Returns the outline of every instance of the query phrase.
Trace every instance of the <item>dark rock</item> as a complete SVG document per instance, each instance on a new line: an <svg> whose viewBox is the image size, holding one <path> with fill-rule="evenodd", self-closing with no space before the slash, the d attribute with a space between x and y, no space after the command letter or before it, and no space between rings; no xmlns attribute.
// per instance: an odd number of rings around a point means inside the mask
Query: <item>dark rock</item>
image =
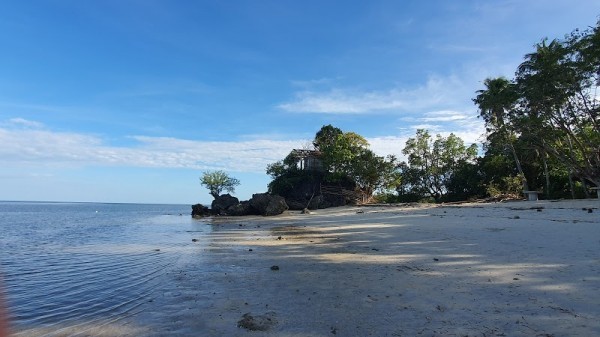
<svg viewBox="0 0 600 337"><path fill-rule="evenodd" d="M238 327L246 329L250 331L267 331L277 323L276 316L274 312L268 312L263 315L251 315L251 313L247 313L243 315L241 320L238 321Z"/></svg>
<svg viewBox="0 0 600 337"><path fill-rule="evenodd" d="M211 207L213 213L221 215L227 215L227 209L231 207L239 204L238 198L234 197L229 194L223 194L218 197L212 202Z"/></svg>
<svg viewBox="0 0 600 337"><path fill-rule="evenodd" d="M306 206L306 202L303 200L301 200L286 198L286 204L288 204L289 209L294 210L300 210L305 208Z"/></svg>
<svg viewBox="0 0 600 337"><path fill-rule="evenodd" d="M306 209L313 210L323 208L319 206L323 203L324 197L321 195L316 195L311 197L311 195L303 196L294 195L292 196L285 197L285 200L291 210L301 210Z"/></svg>
<svg viewBox="0 0 600 337"><path fill-rule="evenodd" d="M274 197L269 203L264 213L264 215L268 216L281 214L285 211L289 209L288 205L286 203L284 198L279 196L274 196Z"/></svg>
<svg viewBox="0 0 600 337"><path fill-rule="evenodd" d="M354 191L356 186L355 182L350 179L342 179L334 184L325 182L324 177L324 173L319 171L315 171L308 173L307 171L296 179L289 180L287 186L281 186L276 190L276 194L284 197L287 204L291 210L302 210L307 207L310 210L341 206L354 203L354 198L343 192Z"/></svg>
<svg viewBox="0 0 600 337"><path fill-rule="evenodd" d="M267 194L268 193L260 193L258 194L253 194L252 198L248 201L250 206L257 214L265 216L269 216L276 215L280 214L289 209L288 205L286 203L284 198L280 196Z"/></svg>
<svg viewBox="0 0 600 337"><path fill-rule="evenodd" d="M211 210L207 207L201 204L196 204L191 206L192 208L192 214L191 212L192 217L204 217L212 215Z"/></svg>
<svg viewBox="0 0 600 337"><path fill-rule="evenodd" d="M275 265L272 265L270 269L274 271L278 271L280 269L279 266Z"/></svg>
<svg viewBox="0 0 600 337"><path fill-rule="evenodd" d="M249 201L242 201L241 203L234 205L231 206L226 209L226 213L229 215L234 216L242 216L249 215L253 214L253 210L250 205Z"/></svg>

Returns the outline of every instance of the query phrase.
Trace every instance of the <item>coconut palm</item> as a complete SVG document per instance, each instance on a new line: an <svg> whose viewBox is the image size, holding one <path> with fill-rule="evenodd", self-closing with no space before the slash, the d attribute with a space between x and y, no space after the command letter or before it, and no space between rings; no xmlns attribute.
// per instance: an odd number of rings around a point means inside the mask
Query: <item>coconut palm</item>
<svg viewBox="0 0 600 337"><path fill-rule="evenodd" d="M597 90L600 67L597 62L591 62L589 55L599 54L600 49L599 34L598 28L579 34L573 33L570 39L563 41L554 40L549 43L545 40L538 44L534 53L526 55L525 60L519 67L517 73L517 82L523 99L522 112L526 120L523 125L532 137L532 142L545 153L549 153L557 158L581 179L587 179L598 186L600 182L600 154L598 150L600 146L600 129L598 125L599 110Z"/></svg>
<svg viewBox="0 0 600 337"><path fill-rule="evenodd" d="M486 89L477 91L478 94L473 101L479 108L480 115L485 121L487 131L500 136L512 153L518 173L522 180L524 191L529 190L527 180L522 169L521 163L518 156L513 143L514 134L506 123L506 119L510 118L509 112L513 110L519 97L515 84L503 77L496 78L487 78L484 82Z"/></svg>

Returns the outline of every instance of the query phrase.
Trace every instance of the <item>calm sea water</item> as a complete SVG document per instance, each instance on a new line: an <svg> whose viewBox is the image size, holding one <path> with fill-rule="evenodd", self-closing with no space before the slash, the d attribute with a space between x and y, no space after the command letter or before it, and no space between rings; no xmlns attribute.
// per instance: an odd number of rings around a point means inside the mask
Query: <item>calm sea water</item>
<svg viewBox="0 0 600 337"><path fill-rule="evenodd" d="M12 325L16 331L44 328L51 332L53 327L67 326L71 322L117 321L137 313L161 281L162 277L190 250L192 233L197 237L199 232L209 231L211 227L190 218L190 205L153 205L131 204L6 202L0 202L0 273L3 277L3 291L7 299Z"/></svg>

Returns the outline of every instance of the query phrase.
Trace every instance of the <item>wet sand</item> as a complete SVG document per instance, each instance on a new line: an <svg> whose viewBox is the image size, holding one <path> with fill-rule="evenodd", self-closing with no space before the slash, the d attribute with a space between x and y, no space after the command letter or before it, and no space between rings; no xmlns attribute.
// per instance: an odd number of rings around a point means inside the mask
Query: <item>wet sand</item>
<svg viewBox="0 0 600 337"><path fill-rule="evenodd" d="M140 326L158 325L143 335L223 336L600 336L600 202L596 199L585 200L553 202L549 201L429 206L425 205L372 207L347 207L314 211L312 215L292 212L276 217L221 218L214 220L212 233L197 237L197 254L182 262L171 275L168 283L129 326L134 331Z"/></svg>

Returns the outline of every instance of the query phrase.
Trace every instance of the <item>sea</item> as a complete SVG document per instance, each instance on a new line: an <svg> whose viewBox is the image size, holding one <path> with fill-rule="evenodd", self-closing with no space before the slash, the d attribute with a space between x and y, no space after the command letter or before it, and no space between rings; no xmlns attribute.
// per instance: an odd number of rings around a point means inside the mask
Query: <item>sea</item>
<svg viewBox="0 0 600 337"><path fill-rule="evenodd" d="M119 322L141 313L144 309L143 304L151 300L155 291L165 280L164 276L175 268L181 260L198 251L191 238L210 232L211 228L204 222L191 218L191 205L31 202L0 202L0 291L3 295L9 316L11 329L18 336L20 331L25 335L69 336L82 329L65 329L85 322L86 326Z"/></svg>

